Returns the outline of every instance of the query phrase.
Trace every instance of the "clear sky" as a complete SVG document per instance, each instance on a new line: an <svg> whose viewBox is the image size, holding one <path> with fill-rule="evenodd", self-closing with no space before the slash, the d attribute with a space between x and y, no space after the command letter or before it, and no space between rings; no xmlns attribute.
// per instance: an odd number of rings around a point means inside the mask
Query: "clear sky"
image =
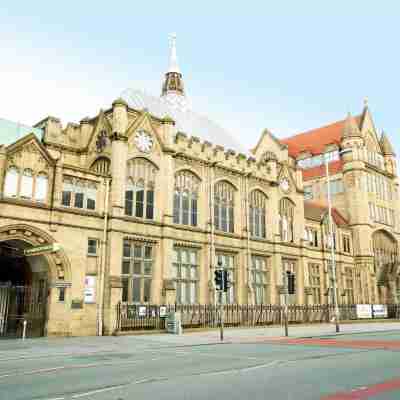
<svg viewBox="0 0 400 400"><path fill-rule="evenodd" d="M60 117L64 125L68 122L77 122L85 116L94 116L100 108L108 108L124 89L131 87L143 88L154 96L160 93L162 78L168 63L169 34L176 31L179 62L188 94L195 110L210 117L234 135L247 147L254 146L263 128L269 128L277 137L284 137L344 118L349 111L355 115L362 111L363 98L367 97L377 128L386 130L400 156L399 120L400 6L399 1L239 1L102 1L71 1L7 1L0 14L0 117L32 124L49 115Z"/></svg>

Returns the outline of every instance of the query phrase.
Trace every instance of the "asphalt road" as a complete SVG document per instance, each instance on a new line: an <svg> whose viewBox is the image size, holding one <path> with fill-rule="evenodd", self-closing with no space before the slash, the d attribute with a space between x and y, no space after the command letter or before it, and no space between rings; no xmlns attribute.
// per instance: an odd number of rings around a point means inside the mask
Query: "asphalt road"
<svg viewBox="0 0 400 400"><path fill-rule="evenodd" d="M218 332L186 334L182 336L160 335L109 337L16 340L0 340L0 400L62 400L73 399L96 400L167 399L270 399L274 400L287 399L303 400L322 399L326 400L355 399L400 399L400 330L398 324L387 324L380 326L375 324L370 326L348 328L346 334L339 336L327 336L310 344L300 340L290 344L280 340L271 328L264 329L227 331L225 344L218 344ZM292 337L314 336L319 332L325 335L332 327L313 328L309 330L302 328L292 331ZM383 332L367 332L379 329ZM350 332L358 329L356 335Z"/></svg>

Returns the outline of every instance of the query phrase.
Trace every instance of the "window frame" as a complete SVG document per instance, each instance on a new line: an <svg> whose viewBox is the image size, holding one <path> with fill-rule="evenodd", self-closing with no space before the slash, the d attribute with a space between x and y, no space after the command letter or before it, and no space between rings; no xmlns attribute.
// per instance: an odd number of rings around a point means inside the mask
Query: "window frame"
<svg viewBox="0 0 400 400"><path fill-rule="evenodd" d="M173 271L172 278L176 284L176 304L199 304L200 267L200 251L197 249L186 247L175 246L173 249L174 254L173 255L172 267ZM195 256L192 258L192 253ZM193 277L193 271L195 272Z"/></svg>
<svg viewBox="0 0 400 400"><path fill-rule="evenodd" d="M155 259L155 246L153 243L137 241L128 239L123 239L123 250L121 268L121 278L123 286L121 296L121 301L125 303L138 304L150 304L152 297L152 285L154 277ZM138 288L134 286L139 281L139 296L135 292ZM124 273L124 268L129 264L129 271ZM147 249L150 249L150 256L148 258ZM138 256L137 248L140 248L140 256ZM150 273L146 273L146 268L150 268ZM126 251L129 247L129 257Z"/></svg>

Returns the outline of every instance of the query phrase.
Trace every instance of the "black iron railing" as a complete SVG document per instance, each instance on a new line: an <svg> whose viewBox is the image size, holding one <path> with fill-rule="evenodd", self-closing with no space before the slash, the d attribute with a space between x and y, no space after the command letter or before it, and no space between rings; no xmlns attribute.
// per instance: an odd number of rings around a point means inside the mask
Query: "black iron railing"
<svg viewBox="0 0 400 400"><path fill-rule="evenodd" d="M182 328L214 328L218 327L220 315L219 306L211 305L171 305L167 306L143 305L120 303L117 307L116 331L150 330L165 330L165 318L168 313L177 311L181 313ZM238 327L248 327L278 325L284 323L284 307L277 305L223 305L225 326ZM288 305L288 319L290 324L330 322L334 316L334 305ZM341 320L357 320L357 310L356 305L339 305ZM400 304L387 305L388 318L400 318Z"/></svg>

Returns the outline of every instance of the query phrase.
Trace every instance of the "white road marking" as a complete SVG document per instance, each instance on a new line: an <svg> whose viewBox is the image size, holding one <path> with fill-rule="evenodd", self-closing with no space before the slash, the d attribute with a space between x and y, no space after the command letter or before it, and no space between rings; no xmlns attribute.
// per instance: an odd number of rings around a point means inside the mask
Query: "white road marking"
<svg viewBox="0 0 400 400"><path fill-rule="evenodd" d="M127 361L114 361L99 363L81 364L77 364L61 366L49 368L45 368L34 370L15 373L11 373L2 375L0 375L0 379L19 376L36 374L53 372L60 370L66 370L82 368L86 368L106 366L111 366L109 367L117 366L133 364L137 364L141 362L154 361L158 361L178 356L176 354L172 354L167 357L160 357L148 359L148 358L144 359ZM188 354L179 354L179 356L184 356Z"/></svg>
<svg viewBox="0 0 400 400"><path fill-rule="evenodd" d="M73 395L72 398L79 398L89 396L95 394L101 393L114 390L125 387L127 385L119 385L117 386L109 387L101 389L94 390L84 393Z"/></svg>

